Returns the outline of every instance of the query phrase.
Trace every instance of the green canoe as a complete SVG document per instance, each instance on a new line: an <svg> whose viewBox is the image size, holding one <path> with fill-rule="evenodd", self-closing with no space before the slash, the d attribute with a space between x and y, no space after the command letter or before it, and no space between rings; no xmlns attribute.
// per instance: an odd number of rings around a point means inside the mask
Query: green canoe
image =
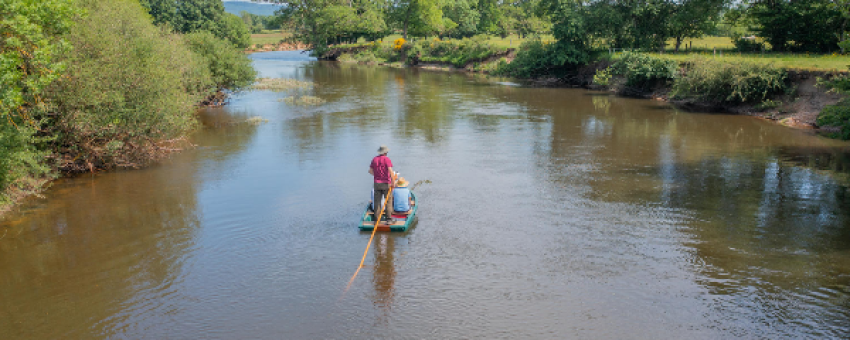
<svg viewBox="0 0 850 340"><path fill-rule="evenodd" d="M418 208L418 202L414 193L411 190L411 208L408 212L402 213L396 212L392 215L395 220L391 222L383 221L377 225L377 231L407 231L412 224ZM368 202L366 208L362 216L359 228L363 231L372 231L375 226L374 214L371 210Z"/></svg>

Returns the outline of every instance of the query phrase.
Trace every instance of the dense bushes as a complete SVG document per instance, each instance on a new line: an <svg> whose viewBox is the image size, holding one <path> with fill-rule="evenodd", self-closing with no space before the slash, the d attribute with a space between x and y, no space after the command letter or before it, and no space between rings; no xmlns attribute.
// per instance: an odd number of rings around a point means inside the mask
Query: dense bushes
<svg viewBox="0 0 850 340"><path fill-rule="evenodd" d="M764 44L750 37L743 37L739 35L733 35L731 38L737 52L756 52L763 51L766 49Z"/></svg>
<svg viewBox="0 0 850 340"><path fill-rule="evenodd" d="M678 66L677 62L667 59L655 57L645 54L627 52L621 55L611 66L604 70L597 73L593 80L600 85L609 85L608 80L614 75L623 76L625 79L625 86L640 90L649 90L660 85L664 85L676 77Z"/></svg>
<svg viewBox="0 0 850 340"><path fill-rule="evenodd" d="M449 64L458 67L464 67L473 62L482 61L506 52L508 48L502 48L490 45L486 36L458 39L449 39L443 40L436 38L430 40L426 39L415 41L407 41L403 39L398 39L391 44L370 42L362 45L349 45L350 50L339 58L343 60L352 60L362 62L402 62L410 64L415 64L420 62L431 63ZM336 48L347 48L344 46L336 46Z"/></svg>
<svg viewBox="0 0 850 340"><path fill-rule="evenodd" d="M197 125L194 114L197 103L222 88L237 88L250 85L255 75L249 60L236 46L250 38L240 18L230 15L216 16L216 8L201 5L220 2L204 0L178 2L182 12L162 12L162 18L174 18L175 13L181 15L179 23L194 32L185 36L172 31L172 23L166 20L161 27L155 26L147 10L136 0L101 1L97 0L0 0L0 109L0 210L15 197L37 192L43 182L61 170L67 172L88 171L101 168L142 165L169 152L167 141L181 136ZM145 1L145 3L166 4L167 0Z"/></svg>
<svg viewBox="0 0 850 340"><path fill-rule="evenodd" d="M442 40L436 39L430 40L422 40L411 44L407 51L408 58L417 57L424 62L430 62L447 63L457 67L463 67L471 62L484 60L499 53L504 53L506 49L492 46L488 43L486 36L478 36L471 38L466 38L458 40Z"/></svg>
<svg viewBox="0 0 850 340"><path fill-rule="evenodd" d="M850 139L850 98L845 98L836 104L825 107L818 118L817 123L822 126L830 126L839 127L840 131L837 137L846 140ZM850 76L846 75L842 75L827 81L821 80L819 85L829 89L846 95L850 93Z"/></svg>
<svg viewBox="0 0 850 340"><path fill-rule="evenodd" d="M245 87L252 83L256 75L249 59L239 50L235 48L226 41L218 38L209 32L203 31L187 34L185 39L190 49L199 55L211 73L213 83L219 88L224 88L235 89Z"/></svg>
<svg viewBox="0 0 850 340"><path fill-rule="evenodd" d="M79 0L89 14L79 18L66 38L72 47L60 59L68 68L65 77L52 86L48 98L52 104L50 118L42 129L55 137L53 150L61 160L59 166L66 171L80 171L116 165L133 165L146 162L158 141L179 136L194 125L193 106L205 95L215 89L210 72L202 57L190 51L180 35L173 34L153 26L139 4L132 0L101 1L97 0Z"/></svg>
<svg viewBox="0 0 850 340"><path fill-rule="evenodd" d="M61 37L73 24L72 18L79 10L68 0L18 1L1 0L0 5L0 211L10 200L10 195L16 192L27 193L36 181L48 173L48 169L44 164L43 138L35 136L36 128L45 109L44 96L45 88L60 77L65 65L55 62L56 55L66 49L67 45Z"/></svg>
<svg viewBox="0 0 850 340"><path fill-rule="evenodd" d="M227 13L221 0L139 0L141 4L150 15L155 25L164 25L180 33L191 33L201 31L210 32L219 38L229 41L239 48L247 48L250 44L250 28L246 26L242 19L235 15Z"/></svg>
<svg viewBox="0 0 850 340"><path fill-rule="evenodd" d="M703 58L696 58L684 64L685 68L682 76L678 77L674 83L672 89L673 97L679 99L687 99L708 104L720 105L746 103L760 103L774 95L785 93L788 88L786 71L769 65L747 62L726 62Z"/></svg>
<svg viewBox="0 0 850 340"><path fill-rule="evenodd" d="M544 41L538 38L534 38L527 41L521 45L514 60L510 63L500 63L494 72L495 74L499 75L528 78L544 75L557 74L555 70L563 68L564 64L562 60L558 58L555 49L555 45Z"/></svg>

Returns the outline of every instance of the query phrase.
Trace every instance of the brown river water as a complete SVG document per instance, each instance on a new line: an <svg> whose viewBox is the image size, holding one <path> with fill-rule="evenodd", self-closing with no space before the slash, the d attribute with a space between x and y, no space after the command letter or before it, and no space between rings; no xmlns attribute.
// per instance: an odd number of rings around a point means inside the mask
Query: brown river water
<svg viewBox="0 0 850 340"><path fill-rule="evenodd" d="M315 82L310 94L328 100L324 105L303 108L278 101L288 94L255 90L234 95L230 106L202 112L203 128L190 137L197 146L147 169L94 174L58 181L46 194L0 222L0 339L707 339L846 338L850 333L850 154L847 143L829 140L749 117L682 112L656 101L622 98L579 89L530 88L465 74L316 62L296 52L270 52L251 55L262 76L295 78ZM396 169L411 182L429 180L415 189L420 205L416 226L407 233L378 233L361 272L346 292L346 285L358 265L370 235L356 229L372 183L367 167L379 144L387 144ZM259 125L233 123L256 115L269 121Z"/></svg>

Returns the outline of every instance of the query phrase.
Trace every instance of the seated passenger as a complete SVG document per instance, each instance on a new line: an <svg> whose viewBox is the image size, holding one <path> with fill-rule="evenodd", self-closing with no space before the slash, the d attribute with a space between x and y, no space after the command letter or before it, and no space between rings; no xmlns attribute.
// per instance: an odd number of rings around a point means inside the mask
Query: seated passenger
<svg viewBox="0 0 850 340"><path fill-rule="evenodd" d="M398 212L406 212L411 209L410 202L411 195L410 191L408 187L409 183L402 177L397 180L396 186L393 190L393 211Z"/></svg>

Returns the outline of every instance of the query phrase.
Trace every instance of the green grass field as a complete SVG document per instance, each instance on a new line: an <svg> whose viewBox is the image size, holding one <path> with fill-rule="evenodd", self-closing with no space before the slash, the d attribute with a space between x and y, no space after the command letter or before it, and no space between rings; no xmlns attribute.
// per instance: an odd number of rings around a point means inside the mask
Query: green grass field
<svg viewBox="0 0 850 340"><path fill-rule="evenodd" d="M705 37L697 39L685 39L679 53L671 53L674 48L675 40L670 40L666 49L667 53L652 53L653 55L679 61L684 61L697 55L731 61L749 61L761 63L772 63L778 67L806 70L846 71L850 65L850 55L833 54L829 55L809 54L769 53L741 53L733 51L734 45L729 37ZM504 38L496 36L491 36L486 40L495 47L502 48L517 48L528 39L516 36L511 36ZM252 41L259 44L263 41L271 41L276 42L290 35L283 33L276 33L272 34L258 34L252 35ZM401 38L401 34L392 34L380 40L382 44L392 44L396 39ZM541 37L545 41L554 41L554 37L550 35ZM688 52L684 49L686 45L696 51ZM366 41L362 39L357 43L365 43ZM429 41L436 37L428 37ZM352 45L339 45L343 46L354 46ZM423 38L413 38L418 40Z"/></svg>
<svg viewBox="0 0 850 340"><path fill-rule="evenodd" d="M489 36L487 40L489 43L495 47L506 48L517 48L529 38L521 38L515 34L504 38L497 36ZM402 34L393 34L380 39L380 42L386 44L392 44L397 39L401 38ZM545 41L555 41L554 37L550 35L545 35L540 37ZM415 38L410 38L408 39L425 40L432 40L438 37L434 36L433 37L423 38L419 37ZM442 38L443 41L459 40L460 39ZM358 44L369 42L362 38L358 42ZM351 44L341 44L337 46L354 46Z"/></svg>
<svg viewBox="0 0 850 340"><path fill-rule="evenodd" d="M731 50L735 47L730 37L702 37L704 38L692 39L684 39L680 49L682 51L689 47L693 49L704 50L711 50L715 49ZM673 51L675 48L675 39L671 39L667 41L666 50Z"/></svg>
<svg viewBox="0 0 850 340"><path fill-rule="evenodd" d="M652 54L652 55L678 61L684 61L697 56L701 56L718 59L731 62L738 61L747 61L767 64L771 63L778 67L791 69L810 70L837 71L847 71L850 64L850 56L846 55L817 55L795 54L774 54L770 53L760 54L743 54L735 52L725 52L716 54L710 53L668 54Z"/></svg>
<svg viewBox="0 0 850 340"><path fill-rule="evenodd" d="M270 31L257 34L251 34L251 44L254 45L259 44L263 45L268 44L274 44L278 43L282 40L290 37L291 35L290 33L278 31Z"/></svg>

